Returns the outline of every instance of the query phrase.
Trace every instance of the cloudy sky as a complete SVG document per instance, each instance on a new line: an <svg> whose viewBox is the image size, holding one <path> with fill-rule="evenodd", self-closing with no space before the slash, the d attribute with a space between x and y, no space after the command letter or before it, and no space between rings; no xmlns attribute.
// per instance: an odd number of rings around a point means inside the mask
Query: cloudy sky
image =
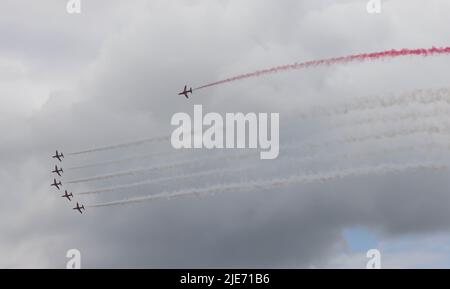
<svg viewBox="0 0 450 289"><path fill-rule="evenodd" d="M75 248L82 253L82 266L89 268L181 268L186 267L365 268L368 249L380 249L383 267L450 267L450 184L447 170L415 170L383 174L372 174L284 187L230 192L203 197L189 197L112 207L90 208L81 216L50 185L55 160L50 158L56 148L65 152L63 186L74 193L170 177L175 179L96 195L76 196L76 201L88 205L132 197L233 183L285 177L295 174L324 174L341 170L392 164L428 163L449 164L448 102L413 103L318 117L309 113L317 107L333 112L375 98L388 100L395 95L407 95L418 89L448 88L449 56L417 57L333 66L268 75L196 91L188 101L176 93L186 84L195 87L234 75L283 64L367 52L406 48L448 47L450 1L444 0L382 0L382 14L367 14L365 0L319 1L220 0L82 1L82 14L67 14L65 0L25 1L1 0L0 16L0 268L65 268L67 250ZM114 150L71 156L70 152L172 134L170 119L175 112L193 113L193 104L202 104L205 112L280 112L280 144L308 142L315 145L315 151L281 149L278 160L259 160L258 156L243 158L223 158L235 151L173 151L170 142L148 143ZM148 171L141 174L86 183L66 184L70 180L180 162L189 162L186 166ZM443 125L448 130L438 133L396 134L424 126ZM224 169L221 173L181 179L175 177L183 174ZM367 141L346 141L380 134L390 136ZM132 160L78 169L73 167L128 159ZM359 122L369 116L382 121Z"/></svg>

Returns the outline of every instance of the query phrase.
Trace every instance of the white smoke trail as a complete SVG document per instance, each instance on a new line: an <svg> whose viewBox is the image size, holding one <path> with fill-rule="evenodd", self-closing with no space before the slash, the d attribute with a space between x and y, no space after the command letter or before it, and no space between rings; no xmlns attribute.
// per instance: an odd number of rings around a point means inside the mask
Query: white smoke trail
<svg viewBox="0 0 450 289"><path fill-rule="evenodd" d="M329 142L333 144L338 143L349 143L360 142L368 140L379 139L389 139L394 138L416 134L420 133L433 134L446 134L450 133L450 124L447 122L440 125L428 124L420 124L419 126L410 128L403 128L379 134L369 134L365 136L359 137L346 137L336 141L337 142ZM329 143L324 144L329 146Z"/></svg>
<svg viewBox="0 0 450 289"><path fill-rule="evenodd" d="M325 147L332 144L361 142L369 140L384 139L388 139L422 133L435 134L450 133L450 127L448 124L444 126L430 125L419 124L421 126L407 129L401 128L400 130L375 134L371 131L368 135L361 137L349 137L317 143L312 142L308 143L296 143L280 147L282 150L299 149L304 149L313 150L321 147ZM142 172L154 170L180 167L186 165L191 165L202 162L206 160L211 160L211 157L187 161L166 165L161 165L143 169L106 175L71 181L67 183L76 183L87 182L137 174ZM381 121L382 122L390 120L392 122L397 122L408 120L418 121L422 118L434 118L442 114L446 114L449 112L448 108L436 108L427 114L422 114L412 113L404 115L394 115L390 118L378 119L376 117L368 118L365 124ZM439 91L448 91L444 89L434 91L434 94L426 93L425 94L417 93L417 99L432 99L431 96L440 96L445 95ZM246 152L235 156L223 156L215 157L216 160L225 159L238 159L250 156L255 152ZM406 96L410 96L414 94L409 94Z"/></svg>
<svg viewBox="0 0 450 289"><path fill-rule="evenodd" d="M190 174L185 174L174 176L154 179L147 181L139 182L118 186L90 191L75 193L77 195L90 195L111 192L136 187L148 185L157 183L162 182L173 181L181 179L187 179L199 177L208 176L219 174L224 174L228 172L237 173L235 172L244 171L248 169L247 167L243 167L235 168L234 167L225 169L220 168L206 171L202 171Z"/></svg>
<svg viewBox="0 0 450 289"><path fill-rule="evenodd" d="M111 174L103 175L69 181L65 181L72 184L89 182L103 180L120 177L134 175L151 171L179 168L185 166L193 165L207 161L216 160L224 160L240 159L251 156L254 153L245 152L247 153L243 153L230 156L228 155L224 155L213 157L205 157L200 159L192 160L188 160L174 163L157 165L146 168L120 172Z"/></svg>
<svg viewBox="0 0 450 289"><path fill-rule="evenodd" d="M291 162L296 164L306 162L323 161L327 161L331 160L333 161L351 159L353 160L359 158L371 157L379 155L384 155L394 153L410 153L414 151L425 151L429 153L433 151L443 151L447 152L450 151L450 141L446 144L439 144L434 142L430 142L421 144L403 145L398 146L394 147L380 148L382 149L377 148L373 150L356 152L351 152L341 153L341 152L324 155L323 154L317 155L310 155L305 157L295 158L290 158Z"/></svg>
<svg viewBox="0 0 450 289"><path fill-rule="evenodd" d="M383 132L374 135L371 131L368 135L360 137L352 137L352 136L330 141L303 143L295 143L284 146L281 147L282 151L289 150L313 150L322 147L327 147L331 145L343 143L353 143L362 142L370 140L390 139L400 137L417 134L421 134L425 133L430 134L446 134L450 133L450 124L442 122L440 125L428 124L420 123L420 126L407 129L403 128L393 131ZM176 168L188 165L193 165L204 162L205 160L236 159L240 159L251 156L255 152L246 152L244 153L232 156L225 155L214 158L210 157L200 159L183 161L183 162L159 165L146 168L128 171L105 175L96 176L82 179L68 181L65 183L82 183L102 180L138 174L151 171Z"/></svg>
<svg viewBox="0 0 450 289"><path fill-rule="evenodd" d="M171 136L159 136L161 137L156 137L150 138L134 141L118 144L108 146L98 147L80 151L74 152L69 153L68 155L78 155L90 153L110 150L130 147L131 146L135 146L150 143L167 141L171 139ZM196 134L203 133L203 129L202 131L194 130L191 135L191 136L195 137ZM223 129L223 127L218 127L218 129Z"/></svg>
<svg viewBox="0 0 450 289"><path fill-rule="evenodd" d="M385 123L400 122L410 120L416 121L420 119L427 119L439 116L450 116L450 104L448 103L439 101L424 105L421 109L421 111L408 111L404 114L403 111L407 109L411 104L406 105L408 106L403 107L401 112L397 112L381 113L380 109L374 109L371 116L367 111L363 117L356 118L354 117L346 121L338 121L334 118L331 124L331 128L338 128L358 126L371 124L378 123Z"/></svg>
<svg viewBox="0 0 450 289"><path fill-rule="evenodd" d="M67 168L70 170L74 170L88 168L103 166L114 164L122 163L134 160L150 159L156 157L173 154L177 152L173 151L164 151L147 154L139 156L135 156L121 159L113 160L102 162L87 164L79 166L71 167Z"/></svg>
<svg viewBox="0 0 450 289"><path fill-rule="evenodd" d="M310 112L298 115L302 118L322 116L328 116L345 114L349 114L353 112L360 112L366 110L371 110L375 112L374 116L353 120L348 123L341 123L333 121L333 128L350 127L356 125L361 125L370 124L378 122L397 122L409 120L417 120L421 118L432 118L439 115L446 115L450 114L449 103L450 105L450 90L445 87L440 89L436 89L418 90L400 95L387 97L385 96L373 96L356 99L351 102L340 107L331 108L325 107L318 107L312 108ZM381 108L386 108L399 105L411 105L416 104L429 104L433 105L432 110L425 113L421 113L413 112L405 114L394 114L381 116L378 110ZM132 160L150 158L154 156L171 154L173 152L159 152L150 154L128 158L84 165L68 168L71 169L80 169L120 163ZM73 154L79 154L116 148L120 148L152 141L168 140L169 136L144 140L94 149L72 153ZM193 132L194 135L200 132Z"/></svg>
<svg viewBox="0 0 450 289"><path fill-rule="evenodd" d="M432 142L409 145L401 145L396 147L392 147L359 152L335 153L324 155L320 155L301 157L293 157L289 156L287 163L293 165L297 165L301 163L313 161L335 160L344 159L352 159L366 157L380 154L384 155L388 153L417 151L424 150L428 152L438 149L439 150L450 151L450 144L440 144ZM253 168L262 164L256 163L254 164L250 164L245 167L234 168L234 167L224 169L220 168L206 171L202 171L190 174L185 174L173 176L154 179L147 181L134 183L118 186L90 191L75 193L77 195L90 195L116 191L125 189L153 184L161 182L174 181L181 179L187 179L205 176L209 176L222 174L230 172L235 173Z"/></svg>
<svg viewBox="0 0 450 289"><path fill-rule="evenodd" d="M344 104L339 107L332 108L324 107L316 107L310 108L308 112L305 112L298 115L300 118L304 118L322 116L329 116L342 114L346 114L352 111L357 111L377 108L378 107L390 107L398 105L414 103L428 104L435 102L443 102L450 103L450 90L447 88L442 88L440 89L416 90L416 91L395 96L373 96L355 99L350 103ZM79 151L69 153L68 155L79 155L89 153L122 148L154 142L159 142L169 140L170 136L163 136L159 137L155 137L119 144L95 148ZM194 131L193 134L200 133Z"/></svg>
<svg viewBox="0 0 450 289"><path fill-rule="evenodd" d="M378 108L385 108L410 104L416 103L419 104L427 104L439 102L444 102L448 104L450 103L450 90L447 88L442 88L438 89L422 89L398 95L382 96L376 96L376 95L358 98L349 100L347 103L339 104L335 107L323 106L310 107L307 111L296 114L296 116L305 119L313 117L327 117L347 114L356 111L372 110Z"/></svg>
<svg viewBox="0 0 450 289"><path fill-rule="evenodd" d="M280 149L285 150L306 148L311 149L327 146L331 144L350 143L360 142L373 139L387 139L419 133L437 134L438 133L448 133L449 129L448 120L450 113L450 103L442 102L431 102L425 111L411 111L404 113L403 112L397 113L381 114L379 108L374 108L371 117L364 113L364 117L357 119L352 119L346 122L340 122L333 120L330 127L334 133L339 129L350 129L353 136L357 127L388 123L397 125L405 122L409 125L414 122L419 124L420 127L405 129L402 128L398 131L390 132L382 132L374 133L372 127L364 129L370 133L363 137L356 137L352 136L335 140L330 140L319 143L310 140L325 133L321 132L309 137L309 140L300 142L292 142L286 145L282 145ZM424 120L430 121L437 120L441 123L447 123L446 127L425 125Z"/></svg>
<svg viewBox="0 0 450 289"><path fill-rule="evenodd" d="M410 120L416 121L422 119L434 118L443 115L450 115L450 106L446 103L437 103L429 111L424 113L420 112L409 112L405 114L396 114L384 115L376 114L372 116L354 120L349 123L334 124L332 128L341 128L371 124L379 122L382 123L388 123L405 121ZM76 170L77 169L89 168L121 163L133 160L140 160L153 158L157 156L169 155L174 153L174 151L167 151L163 152L157 152L140 156L137 156L121 159L89 164L75 167L69 167L68 169ZM236 156L228 156L220 157L217 159L236 159L251 153L246 153ZM198 160L194 161L198 163Z"/></svg>
<svg viewBox="0 0 450 289"><path fill-rule="evenodd" d="M111 150L130 147L130 146L134 146L155 142L160 142L165 141L171 139L167 136L162 136L164 137L156 137L139 140L125 143L112 145L88 149L80 151L72 152L68 154L73 156L78 155L96 152Z"/></svg>
<svg viewBox="0 0 450 289"><path fill-rule="evenodd" d="M65 183L70 183L72 184L89 182L103 180L120 177L126 176L130 176L134 175L151 171L153 171L165 169L175 168L186 164L186 162L181 162L177 163L168 164L153 166L145 168L127 171L104 175L100 175L92 177L74 180L68 181Z"/></svg>
<svg viewBox="0 0 450 289"><path fill-rule="evenodd" d="M309 151L314 150L332 145L340 144L357 143L372 140L377 140L390 139L421 134L436 135L448 135L450 132L450 123L445 120L441 120L438 125L433 123L429 124L420 122L415 127L405 128L400 128L395 130L383 131L375 133L370 130L365 136L360 136L356 137L352 136L344 137L334 140L324 141L293 143L280 147L284 150L307 150Z"/></svg>
<svg viewBox="0 0 450 289"><path fill-rule="evenodd" d="M264 190L298 184L305 184L315 182L323 182L351 177L361 176L375 174L399 173L411 170L421 170L425 169L432 170L441 170L448 169L448 166L444 164L428 163L411 163L407 164L385 164L376 166L342 169L314 174L302 175L294 175L283 178L277 178L270 180L259 180L243 183L234 183L219 185L203 188L169 192L164 192L147 196L131 198L115 201L90 205L86 207L92 208L105 207L153 201L163 199L167 199L190 196L197 196L236 191L249 191L259 189Z"/></svg>

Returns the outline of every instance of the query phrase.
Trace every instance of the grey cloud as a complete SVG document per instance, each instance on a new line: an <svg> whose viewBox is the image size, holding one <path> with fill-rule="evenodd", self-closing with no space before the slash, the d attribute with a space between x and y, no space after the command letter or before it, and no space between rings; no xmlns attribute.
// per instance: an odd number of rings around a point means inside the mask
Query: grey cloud
<svg viewBox="0 0 450 289"><path fill-rule="evenodd" d="M31 115L8 118L0 124L3 139L0 143L0 196L1 222L0 267L64 267L66 250L76 247L82 251L84 267L296 267L327 266L339 252L342 229L357 225L373 228L382 236L427 235L448 231L448 174L444 172L415 172L389 176L371 176L276 190L223 194L200 199L190 198L88 211L85 216L77 216L49 186L53 162L49 157L56 148L69 151L171 133L170 118L175 111L192 112L192 103L202 103L205 111L227 112L240 111L273 111L281 113L282 142L289 139L305 140L319 132L319 140L337 136L320 120L298 121L292 116L315 105L330 105L356 97L389 92L395 93L422 87L439 87L447 84L448 58L410 59L292 72L253 79L195 92L190 103L177 97L176 92L185 84L196 86L232 75L281 64L358 52L395 48L445 45L443 35L448 35L447 1L431 1L426 7L440 7L418 24L416 16L424 11L421 1L389 1L379 18L367 14L361 1L198 1L186 3L179 1L136 1L129 3L91 1L84 6L82 16L66 15L60 1L32 4L34 9L23 9L21 1L7 1L2 5L0 33L6 40L0 46L0 58L17 59L26 64L27 78L40 80L49 90L47 102L34 106ZM258 169L244 173L165 183L100 197L83 199L86 203L190 187L291 174L291 168L283 166L282 160L270 163L252 160L193 166L190 170L257 163ZM352 160L336 163L332 160L302 167L302 171L325 170L335 167L432 158L444 161L448 156L438 152L433 154L404 154L365 160ZM102 161L170 149L170 144L162 143L66 159L64 165ZM103 173L190 158L189 154L182 153L129 164L69 173L64 178ZM105 187L169 174L183 173L181 169L99 183L94 186ZM335 146L324 150L362 150L374 144L361 144L345 147ZM421 138L407 138L399 142L420 142ZM83 185L68 189L81 191L92 187ZM2 95L5 105L15 95ZM31 90L37 85L34 80L26 83Z"/></svg>

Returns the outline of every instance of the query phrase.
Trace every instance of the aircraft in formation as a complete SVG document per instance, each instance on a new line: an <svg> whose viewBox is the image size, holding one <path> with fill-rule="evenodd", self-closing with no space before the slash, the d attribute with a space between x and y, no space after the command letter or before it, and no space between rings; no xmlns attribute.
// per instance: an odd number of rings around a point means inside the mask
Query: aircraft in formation
<svg viewBox="0 0 450 289"><path fill-rule="evenodd" d="M65 194L60 197L67 198L70 202L71 200L71 196L73 199L73 195L72 193L68 193L67 189L66 191L65 189Z"/></svg>
<svg viewBox="0 0 450 289"><path fill-rule="evenodd" d="M61 181L57 182L55 178L54 181L54 182L50 185L55 187L59 190L60 190L60 186L62 186L62 185Z"/></svg>
<svg viewBox="0 0 450 289"><path fill-rule="evenodd" d="M188 100L189 96L188 98L188 93L191 93L192 95L192 86L188 91L187 89L187 85L185 85L183 91L177 94L180 95L184 95Z"/></svg>
<svg viewBox="0 0 450 289"><path fill-rule="evenodd" d="M56 166L55 164L55 168L52 172L52 173L56 173L58 176L62 176L63 171L64 172L62 168L58 168L57 164Z"/></svg>
<svg viewBox="0 0 450 289"><path fill-rule="evenodd" d="M76 207L72 209L74 210L78 210L80 213L81 214L82 214L82 210L85 210L84 205L80 206L78 202L77 201Z"/></svg>
<svg viewBox="0 0 450 289"><path fill-rule="evenodd" d="M57 159L61 162L62 162L62 158L64 158L64 157L63 153L60 153L59 155L58 150L56 150L56 154L53 156L52 157L52 158L56 158Z"/></svg>
<svg viewBox="0 0 450 289"><path fill-rule="evenodd" d="M58 167L58 165L55 165L54 170L50 172L56 174L60 177L61 177L64 172L62 167ZM62 162L63 157L64 159L64 155L61 151L61 153L56 150L56 154L51 157L56 159L60 162ZM53 181L53 183L49 186L53 186L59 190L60 190L62 186L62 182L59 180L58 182L55 177ZM69 193L66 189L65 192L61 197L66 198L71 202L73 197L74 199L73 193ZM72 209L79 211L82 215L82 211L85 211L84 205L80 206L78 202L77 201L76 207Z"/></svg>

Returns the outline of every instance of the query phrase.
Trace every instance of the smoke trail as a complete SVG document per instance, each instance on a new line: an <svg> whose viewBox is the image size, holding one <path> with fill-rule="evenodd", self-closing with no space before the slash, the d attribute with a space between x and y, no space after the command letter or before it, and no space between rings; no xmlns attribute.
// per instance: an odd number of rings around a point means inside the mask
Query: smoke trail
<svg viewBox="0 0 450 289"><path fill-rule="evenodd" d="M120 177L126 176L130 176L146 172L164 169L166 169L178 167L183 165L187 162L179 162L181 163L176 163L165 165L151 166L151 167L133 170L120 172L111 174L104 175L100 175L92 177L87 178L68 181L65 183L70 183L72 184L89 182L103 180Z"/></svg>
<svg viewBox="0 0 450 289"><path fill-rule="evenodd" d="M322 147L327 147L335 144L356 143L371 140L390 139L405 136L424 133L433 134L439 134L450 133L450 125L445 123L442 125L426 125L421 124L420 126L408 129L402 128L398 130L387 132L382 132L378 134L369 133L368 135L360 137L345 137L340 139L317 143L312 142L308 143L294 143L280 147L284 150L299 150L303 149L312 150ZM151 171L176 168L188 165L193 165L204 161L214 159L210 157L208 158L198 159L193 161L189 160L176 163L159 165L146 168L128 171L105 175L96 176L82 179L68 181L65 183L82 183L103 180L120 177L133 175ZM251 156L254 152L246 152L233 156L228 156L228 155L216 157L215 160L226 159L240 159Z"/></svg>
<svg viewBox="0 0 450 289"><path fill-rule="evenodd" d="M300 163L311 161L335 160L342 159L351 159L381 154L400 152L409 152L417 150L425 150L428 152L434 149L446 150L450 150L450 144L439 144L428 142L430 143L407 145L402 145L394 148L390 147L388 148L378 149L371 151L340 153L334 153L326 155L299 157L289 157L288 161L289 163L298 165ZM221 174L230 172L235 173L253 168L260 165L259 163L247 165L247 167L216 169L189 174L184 174L175 176L159 178L147 181L128 184L126 185L100 189L86 192L74 193L77 195L89 195L116 191L136 187L148 185L161 182L174 181L181 179L187 179L191 178Z"/></svg>
<svg viewBox="0 0 450 289"><path fill-rule="evenodd" d="M90 149L82 151L74 152L68 154L70 155L78 155L87 153L96 152L114 149L125 148L131 146L154 142L159 142L163 141L170 140L170 136L160 137L152 138L131 142L109 146L102 147ZM134 160L138 159L151 158L155 156L160 156L175 153L172 151L160 151L162 152L157 152L140 156L136 156L128 158L118 160L114 160L103 162L89 164L68 168L71 169L80 169L101 166L118 163ZM199 133L203 133L203 131L194 130L191 135L193 137ZM222 125L215 128L218 129L223 129Z"/></svg>
<svg viewBox="0 0 450 289"><path fill-rule="evenodd" d="M374 115L370 116L365 115L364 117L360 118L352 119L346 122L337 122L333 119L333 128L339 128L372 124L375 123L385 123L400 122L408 120L416 121L420 119L429 119L438 116L446 115L450 115L450 107L449 103L441 102L432 103L432 107L424 112L419 112L395 113L391 113L383 115L380 115L378 110L375 111Z"/></svg>
<svg viewBox="0 0 450 289"><path fill-rule="evenodd" d="M345 103L331 109L329 106L319 106L311 107L306 111L296 114L296 117L303 119L314 117L327 117L348 114L354 111L360 111L371 110L379 108L386 108L417 103L418 104L430 104L440 102L444 102L450 105L450 92L448 88L417 90L399 95L381 96L369 96L360 98L352 99L350 103Z"/></svg>
<svg viewBox="0 0 450 289"><path fill-rule="evenodd" d="M347 143L360 142L368 140L379 139L388 139L410 135L419 133L436 134L446 134L450 133L450 125L448 123L441 125L421 125L417 127L406 129L400 129L389 132L374 135L370 134L365 136L359 137L346 137L341 139L336 142L328 142L331 143ZM325 145L329 145L327 142Z"/></svg>
<svg viewBox="0 0 450 289"><path fill-rule="evenodd" d="M320 173L304 175L294 175L284 178L277 178L270 180L259 180L243 183L233 183L202 188L170 192L164 192L147 196L132 198L109 202L95 204L86 206L90 208L106 207L151 201L162 199L168 199L189 196L197 196L236 191L250 191L258 189L264 190L298 184L304 184L316 182L323 182L340 179L374 174L379 175L394 173L399 173L411 170L421 170L425 169L432 170L439 170L448 169L448 166L444 164L426 163L410 163L401 165L395 164L386 164L375 166L352 168L336 170L324 173Z"/></svg>
<svg viewBox="0 0 450 289"><path fill-rule="evenodd" d="M227 155L214 157L207 157L199 159L194 160L190 160L168 164L157 165L146 168L120 172L106 175L102 175L86 178L68 181L65 183L72 183L70 184L78 183L82 183L103 180L120 177L134 175L151 171L170 169L176 168L188 165L192 165L206 161L215 160L228 159L226 160L236 159L240 159L251 156L254 152L250 153L246 152L247 153L238 154L231 156Z"/></svg>
<svg viewBox="0 0 450 289"><path fill-rule="evenodd" d="M378 133L374 133L369 130L369 133L367 135L358 137L351 136L338 139L319 142L318 141L314 142L311 141L307 142L293 142L289 144L279 147L282 151L287 150L306 150L310 152L314 150L332 145L341 144L357 143L362 142L373 140L384 140L396 138L406 136L410 136L418 134L426 134L433 135L450 134L450 124L443 121L440 125L421 123L418 126L410 128L401 128L396 130L390 131L383 131Z"/></svg>
<svg viewBox="0 0 450 289"><path fill-rule="evenodd" d="M414 103L425 104L432 104L441 106L450 104L450 91L446 88L439 89L419 90L396 96L385 97L381 96L373 96L355 99L351 103L342 105L334 108L320 107L312 107L309 112L302 113L296 116L303 118L338 115L351 113L353 111L370 110L374 110L380 107L386 108L401 105L410 105ZM125 162L133 160L148 158L155 156L167 155L173 153L171 150L164 152L160 152L122 159L83 165L69 168L70 169L80 169L107 165ZM410 115L400 116L395 115L391 117L382 118L377 116L356 121L357 124L372 123L379 120L384 121L392 120L397 121L409 119L419 119L420 115L408 114ZM71 154L86 153L92 151L96 151L129 146L130 145L145 143L146 139L140 141L94 149L73 153ZM439 107L435 109L436 114L448 114L450 110ZM333 121L334 127L350 126L346 124L337 124ZM160 137L162 138L150 139L146 141L155 140L161 140L168 139L168 137ZM422 117L431 117L431 113L425 116Z"/></svg>
<svg viewBox="0 0 450 289"><path fill-rule="evenodd" d="M308 114L298 115L303 118L318 116L329 116L343 114L347 114L353 111L368 110L374 110L380 107L385 108L400 105L410 105L414 103L425 104L432 104L437 106L433 111L426 114L411 113L404 115L394 115L390 117L384 117L376 116L355 121L353 121L359 125L377 122L400 121L410 119L416 120L420 118L429 118L441 114L450 114L450 109L442 107L450 105L450 90L446 88L439 89L417 90L412 92L386 98L382 96L374 96L357 99L351 103L338 108L328 109L324 107L316 107L311 109L312 113ZM172 154L172 151L160 152L122 159L90 164L68 168L71 169L79 169L106 165L120 163L128 161L154 157L162 155ZM144 140L120 145L110 146L112 148L117 148L129 145L139 144L147 141ZM148 139L153 141L169 139L169 137L159 137L161 138ZM351 123L347 124L335 125L335 127L344 127L354 125ZM199 133L194 131L193 135ZM109 147L104 148L109 150Z"/></svg>
<svg viewBox="0 0 450 289"><path fill-rule="evenodd" d="M450 97L448 103L439 101L435 102L433 101L441 99L440 97L434 98L432 97L427 99L432 106L431 110L425 113L411 112L404 114L394 114L381 116L378 114L369 117L365 117L356 120L352 120L347 123L339 123L333 122L333 128L340 128L370 124L378 122L382 123L391 122L399 122L409 120L416 121L420 119L427 119L436 117L442 115L450 115ZM117 160L103 162L90 164L75 167L71 167L68 169L80 169L101 166L125 162L132 160L138 160L156 157L175 153L172 151L167 151L165 152L159 152ZM218 157L217 160L224 159L233 159L247 156L253 153L246 153L235 156L228 156ZM434 95L437 96L443 96L442 92ZM197 160L193 162L199 162L202 160ZM426 100L420 97L418 99ZM379 111L375 109L375 113Z"/></svg>
<svg viewBox="0 0 450 289"><path fill-rule="evenodd" d="M429 143L406 145L402 145L395 147L391 147L373 150L369 151L353 152L341 153L341 152L324 155L311 155L303 157L297 158L290 158L291 162L297 164L300 162L321 161L328 160L352 159L380 155L385 155L389 153L407 152L424 150L427 152L438 149L439 150L450 151L450 144L440 144L433 142L427 142Z"/></svg>
<svg viewBox="0 0 450 289"><path fill-rule="evenodd" d="M392 50L380 52L359 54L340 57L319 60L315 60L301 63L297 63L280 66L248 73L236 76L201 86L194 89L197 90L213 86L231 82L248 78L256 77L268 74L271 74L289 70L303 69L320 66L328 66L340 64L345 64L358 61L360 62L395 58L405 56L429 56L446 54L450 54L450 47L439 48L433 47L426 49L412 49Z"/></svg>
<svg viewBox="0 0 450 289"><path fill-rule="evenodd" d="M390 132L384 132L377 134L371 132L367 135L362 137L347 137L335 140L318 143L311 142L307 143L294 143L280 147L284 150L292 150L307 149L309 150L341 143L353 143L376 139L376 140L383 139L389 139L404 136L412 135L420 133L437 134L450 133L450 125L444 122L440 125L430 125L421 123L419 127L417 127L406 129L402 128L398 130ZM105 175L96 176L77 180L68 181L67 183L79 183L95 181L125 176L133 175L144 172L149 171L174 168L200 163L206 160L208 161L213 159L217 160L226 159L230 160L233 159L240 159L244 157L248 157L254 154L254 152L245 152L232 156L226 155L212 158L210 157L193 160L195 161L190 160L176 163L154 166L147 168ZM419 118L414 115L413 120L418 120ZM437 115L430 115L431 119Z"/></svg>
<svg viewBox="0 0 450 289"><path fill-rule="evenodd" d="M144 139L136 141L119 144L101 147L94 148L70 153L67 155L78 155L96 152L104 151L122 148L126 148L127 147L140 145L148 143L165 141L171 139L167 136L163 136L165 137L157 137Z"/></svg>
<svg viewBox="0 0 450 289"><path fill-rule="evenodd" d="M245 167L236 168L232 168L224 169L220 168L211 170L198 172L196 173L179 175L170 177L166 177L154 179L148 181L133 183L125 185L101 189L90 191L75 193L77 195L89 195L102 193L118 191L119 190L142 186L162 182L179 180L180 179L186 179L198 177L208 176L217 174L221 174L229 172L233 172L234 173L247 170L249 168Z"/></svg>
<svg viewBox="0 0 450 289"><path fill-rule="evenodd" d="M127 158L120 159L107 161L103 162L94 163L78 166L73 167L69 167L68 169L73 170L88 168L103 166L108 165L121 163L130 161L135 160L150 159L155 157L167 155L176 153L176 152L172 150L173 151L165 151L152 153L139 156L135 156Z"/></svg>

